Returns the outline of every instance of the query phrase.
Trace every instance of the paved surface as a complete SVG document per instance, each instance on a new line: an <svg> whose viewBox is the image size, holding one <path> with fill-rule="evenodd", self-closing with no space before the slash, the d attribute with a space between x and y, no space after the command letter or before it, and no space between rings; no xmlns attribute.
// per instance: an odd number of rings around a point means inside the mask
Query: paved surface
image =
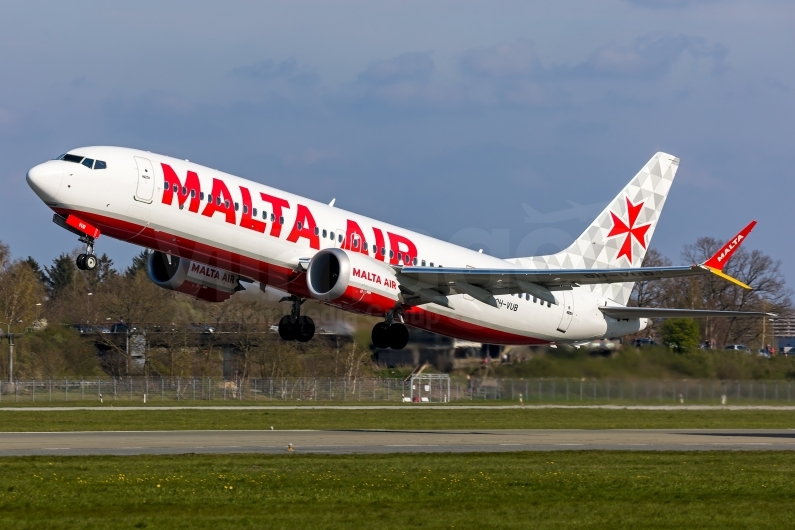
<svg viewBox="0 0 795 530"><path fill-rule="evenodd" d="M0 433L0 456L41 455L114 455L212 453L286 453L290 443L296 453L333 453L479 452L588 450L795 450L795 430L640 430L488 430L408 431L355 430L341 431L164 431L29 433Z"/></svg>
<svg viewBox="0 0 795 530"><path fill-rule="evenodd" d="M563 405L549 404L527 405L464 405L454 404L444 405L422 404L388 405L230 405L208 406L128 406L121 404L115 407L111 405L97 406L30 406L24 404L16 406L0 407L0 412L17 411L73 411L77 410L116 411L181 410L450 410L454 410L541 409L592 409L615 410L660 410L664 411L677 410L705 411L732 410L754 410L795 411L795 405L638 405Z"/></svg>

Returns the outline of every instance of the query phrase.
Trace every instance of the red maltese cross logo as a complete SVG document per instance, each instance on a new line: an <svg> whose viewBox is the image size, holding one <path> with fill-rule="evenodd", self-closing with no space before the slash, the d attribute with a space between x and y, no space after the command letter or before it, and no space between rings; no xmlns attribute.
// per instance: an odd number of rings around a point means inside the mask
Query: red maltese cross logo
<svg viewBox="0 0 795 530"><path fill-rule="evenodd" d="M643 201L636 205L632 204L630 200L626 198L628 216L629 218L627 224L615 213L611 212L613 226L607 237L612 237L626 234L624 241L616 257L617 260L625 255L631 264L633 260L632 255L632 237L646 250L646 241L645 237L647 232L651 226L651 224L636 226L636 224L639 214L643 207L644 203Z"/></svg>

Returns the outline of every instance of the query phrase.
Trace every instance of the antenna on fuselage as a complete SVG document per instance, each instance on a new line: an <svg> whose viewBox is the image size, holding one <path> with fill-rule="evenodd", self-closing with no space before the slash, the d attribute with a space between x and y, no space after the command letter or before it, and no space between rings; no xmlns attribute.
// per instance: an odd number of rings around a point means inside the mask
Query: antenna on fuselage
<svg viewBox="0 0 795 530"><path fill-rule="evenodd" d="M329 206L333 207L335 203L336 198L334 198L330 201Z"/></svg>

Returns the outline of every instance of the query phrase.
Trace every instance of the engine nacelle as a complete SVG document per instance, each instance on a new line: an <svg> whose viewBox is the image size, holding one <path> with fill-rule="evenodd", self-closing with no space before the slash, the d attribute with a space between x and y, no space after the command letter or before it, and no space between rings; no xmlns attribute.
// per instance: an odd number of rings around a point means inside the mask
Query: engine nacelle
<svg viewBox="0 0 795 530"><path fill-rule="evenodd" d="M308 289L314 298L361 312L371 314L382 314L394 308L400 293L395 271L388 265L363 254L335 248L318 251L310 260L306 275Z"/></svg>
<svg viewBox="0 0 795 530"><path fill-rule="evenodd" d="M179 292L210 302L222 302L228 299L237 291L242 289L239 283L239 276L224 270L212 267L157 251L150 253L147 262L147 273L152 282L162 288Z"/></svg>

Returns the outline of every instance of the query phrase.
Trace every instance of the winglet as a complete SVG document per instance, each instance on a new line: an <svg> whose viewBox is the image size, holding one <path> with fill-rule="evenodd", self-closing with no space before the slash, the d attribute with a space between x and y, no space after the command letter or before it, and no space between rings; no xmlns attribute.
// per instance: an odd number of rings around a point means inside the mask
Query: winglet
<svg viewBox="0 0 795 530"><path fill-rule="evenodd" d="M726 243L709 259L702 265L715 274L740 286L747 289L751 289L751 287L740 281L722 272L726 264L732 256L739 248L741 244L754 228L757 223L756 221L752 221L735 236Z"/></svg>

